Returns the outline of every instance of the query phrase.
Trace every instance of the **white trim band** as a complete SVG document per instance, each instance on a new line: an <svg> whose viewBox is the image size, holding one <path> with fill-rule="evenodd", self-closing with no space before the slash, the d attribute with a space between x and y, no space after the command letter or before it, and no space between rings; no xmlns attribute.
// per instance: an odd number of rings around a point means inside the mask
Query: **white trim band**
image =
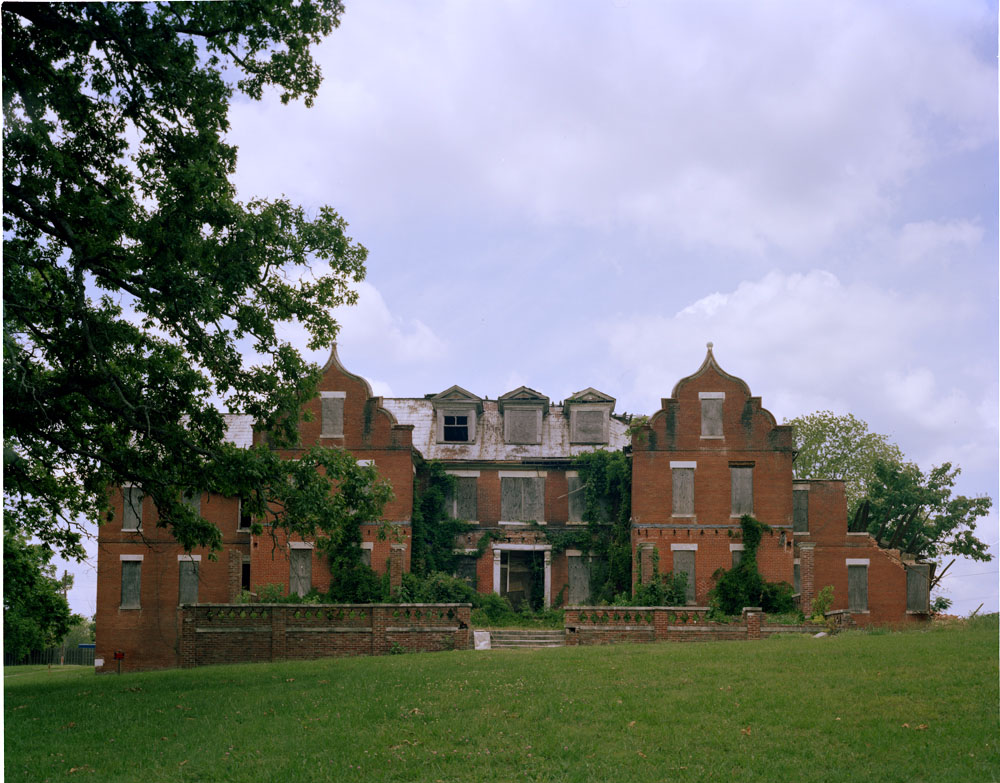
<svg viewBox="0 0 1000 783"><path fill-rule="evenodd" d="M347 393L343 391L320 391L320 398L346 398Z"/></svg>
<svg viewBox="0 0 1000 783"><path fill-rule="evenodd" d="M671 551L697 551L698 547L698 544L678 543L671 543Z"/></svg>
<svg viewBox="0 0 1000 783"><path fill-rule="evenodd" d="M670 461L670 469L695 469L697 466L697 461Z"/></svg>
<svg viewBox="0 0 1000 783"><path fill-rule="evenodd" d="M444 472L448 475L460 478L480 478L480 471L476 470L447 470Z"/></svg>
<svg viewBox="0 0 1000 783"><path fill-rule="evenodd" d="M870 566L870 559L866 558L846 558L846 566Z"/></svg>
<svg viewBox="0 0 1000 783"><path fill-rule="evenodd" d="M289 549L313 549L315 545L311 542L289 542L288 545Z"/></svg>
<svg viewBox="0 0 1000 783"><path fill-rule="evenodd" d="M202 555L180 554L177 557L178 562L200 562L202 558Z"/></svg>
<svg viewBox="0 0 1000 783"><path fill-rule="evenodd" d="M547 474L547 471L529 470L525 470L521 471L497 471L498 478L545 478Z"/></svg>
<svg viewBox="0 0 1000 783"><path fill-rule="evenodd" d="M140 554L120 554L120 561L140 561L140 562L144 559L144 555Z"/></svg>
<svg viewBox="0 0 1000 783"><path fill-rule="evenodd" d="M725 392L699 392L699 400L710 399L725 399Z"/></svg>
<svg viewBox="0 0 1000 783"><path fill-rule="evenodd" d="M745 544L729 544L729 552L738 551L745 551Z"/></svg>

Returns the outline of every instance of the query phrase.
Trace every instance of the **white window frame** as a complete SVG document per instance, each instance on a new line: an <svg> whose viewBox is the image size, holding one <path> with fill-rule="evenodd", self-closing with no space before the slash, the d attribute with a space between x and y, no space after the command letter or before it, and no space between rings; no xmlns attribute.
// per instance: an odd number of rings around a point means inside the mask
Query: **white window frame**
<svg viewBox="0 0 1000 783"><path fill-rule="evenodd" d="M675 513L673 509L673 484L675 476L674 470L690 470L695 471L697 467L697 461L671 461L670 463L672 486L672 503L671 516L677 518L687 518L692 519L696 517L695 508L694 486L692 481L692 500L690 513Z"/></svg>
<svg viewBox="0 0 1000 783"><path fill-rule="evenodd" d="M472 443L476 442L477 428L477 415L475 405L449 405L437 408L435 412L437 417L436 426L436 439L438 443L450 443L455 444ZM444 436L445 416L467 416L468 440L446 440Z"/></svg>
<svg viewBox="0 0 1000 783"><path fill-rule="evenodd" d="M724 410L725 392L699 392L700 416L700 435L701 439L710 440L720 440L724 439ZM720 411L720 427L723 431L718 434L705 434L705 427L704 402L708 400L720 400L722 408Z"/></svg>
<svg viewBox="0 0 1000 783"><path fill-rule="evenodd" d="M344 438L344 429L347 393L343 391L320 391L321 402L320 413L320 438ZM328 430L326 427L326 422L323 415L322 399L339 399L343 400L341 408L341 418L339 432L334 428Z"/></svg>

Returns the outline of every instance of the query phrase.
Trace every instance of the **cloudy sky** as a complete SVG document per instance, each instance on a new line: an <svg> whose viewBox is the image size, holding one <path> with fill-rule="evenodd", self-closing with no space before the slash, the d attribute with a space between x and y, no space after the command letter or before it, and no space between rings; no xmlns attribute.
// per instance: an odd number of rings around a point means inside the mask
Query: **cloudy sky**
<svg viewBox="0 0 1000 783"><path fill-rule="evenodd" d="M242 198L285 196L312 211L331 204L371 253L359 306L341 314L340 356L386 396L422 396L456 384L491 399L524 383L557 400L590 385L616 397L618 412L653 413L677 380L699 367L709 340L723 368L745 379L778 421L822 409L856 414L926 469L947 460L961 465L960 493L998 495L998 273L997 6L981 2L644 2L605 0L467 3L350 2L339 29L316 50L325 78L314 108L237 100L229 115L240 158L236 183ZM954 566L943 584L957 612L998 609L997 563ZM998 553L996 513L977 531Z"/></svg>

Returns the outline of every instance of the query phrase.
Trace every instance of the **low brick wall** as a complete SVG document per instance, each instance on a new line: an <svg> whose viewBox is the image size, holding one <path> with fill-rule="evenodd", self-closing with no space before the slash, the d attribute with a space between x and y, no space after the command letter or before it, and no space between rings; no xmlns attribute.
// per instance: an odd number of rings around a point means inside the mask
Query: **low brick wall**
<svg viewBox="0 0 1000 783"><path fill-rule="evenodd" d="M179 662L185 668L210 664L251 662L385 654L397 651L434 651L469 648L471 604L200 604L181 607Z"/></svg>
<svg viewBox="0 0 1000 783"><path fill-rule="evenodd" d="M564 621L567 645L591 645L621 642L635 642L671 641L678 642L740 640L758 639L778 633L803 633L816 631L816 626L768 626L763 624L764 615L759 609L751 608L744 610L742 622L732 624L707 621L708 607L604 607L566 607Z"/></svg>

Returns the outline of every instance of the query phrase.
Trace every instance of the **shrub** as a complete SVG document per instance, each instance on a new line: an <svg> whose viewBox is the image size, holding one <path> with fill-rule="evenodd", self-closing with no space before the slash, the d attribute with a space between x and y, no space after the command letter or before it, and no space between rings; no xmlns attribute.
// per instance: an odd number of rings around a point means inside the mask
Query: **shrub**
<svg viewBox="0 0 1000 783"><path fill-rule="evenodd" d="M825 613L829 611L834 599L834 589L832 585L827 585L816 594L812 601L811 613L813 617L822 619Z"/></svg>
<svg viewBox="0 0 1000 783"><path fill-rule="evenodd" d="M421 576L411 573L403 573L401 586L395 599L403 602L426 603L475 603L478 597L476 591L463 579L438 571Z"/></svg>
<svg viewBox="0 0 1000 783"><path fill-rule="evenodd" d="M714 612L729 615L739 615L745 607L760 607L764 612L779 614L794 611L793 588L786 583L767 583L760 574L756 560L756 553L763 535L770 528L749 515L745 515L740 519L744 549L740 562L730 570L719 569L713 576L716 582L709 596L709 602Z"/></svg>

